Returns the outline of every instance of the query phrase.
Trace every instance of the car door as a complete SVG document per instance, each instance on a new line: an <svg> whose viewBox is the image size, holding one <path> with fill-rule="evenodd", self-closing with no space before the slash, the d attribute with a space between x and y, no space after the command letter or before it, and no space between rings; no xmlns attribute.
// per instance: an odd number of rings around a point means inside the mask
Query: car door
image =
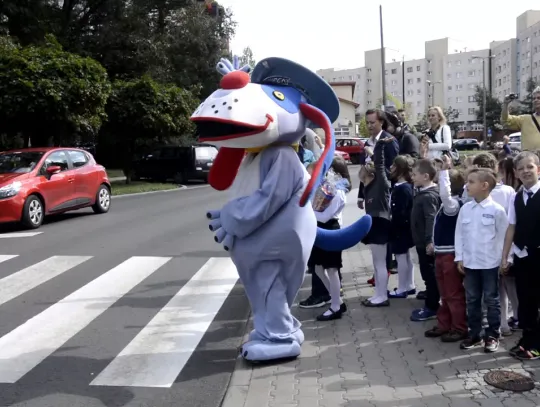
<svg viewBox="0 0 540 407"><path fill-rule="evenodd" d="M47 212L53 212L67 209L75 204L74 183L75 179L74 172L71 168L67 154L64 150L58 150L52 152L45 158L44 163L38 174L43 179L39 186L39 190L45 200L45 205ZM61 170L60 172L49 176L46 169L51 166L58 166Z"/></svg>
<svg viewBox="0 0 540 407"><path fill-rule="evenodd" d="M93 200L96 195L98 187L97 182L97 175L93 167L89 165L90 160L85 152L78 150L67 150L68 157L71 165L74 178L73 187L74 185L74 198L79 200L79 204L86 204Z"/></svg>

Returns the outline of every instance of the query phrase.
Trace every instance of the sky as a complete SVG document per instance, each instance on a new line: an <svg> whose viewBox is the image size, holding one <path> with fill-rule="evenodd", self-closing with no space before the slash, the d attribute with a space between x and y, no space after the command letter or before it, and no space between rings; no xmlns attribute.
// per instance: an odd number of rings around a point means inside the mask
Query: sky
<svg viewBox="0 0 540 407"><path fill-rule="evenodd" d="M273 0L269 1L251 0L220 0L221 4L231 9L238 24L235 37L231 42L232 51L240 56L243 48L249 46L252 50L256 60L274 56L291 59L313 70L328 68L344 69L361 67L364 63L364 51L380 48L379 21L379 4L383 7L384 30L384 44L386 48L395 50L407 60L424 58L424 41L448 37L457 41L468 51L486 49L491 41L505 40L516 36L516 17L528 10L540 10L540 0L521 0L501 1L500 6L486 0L454 0L450 1L424 0L381 0L374 2L363 0Z"/></svg>

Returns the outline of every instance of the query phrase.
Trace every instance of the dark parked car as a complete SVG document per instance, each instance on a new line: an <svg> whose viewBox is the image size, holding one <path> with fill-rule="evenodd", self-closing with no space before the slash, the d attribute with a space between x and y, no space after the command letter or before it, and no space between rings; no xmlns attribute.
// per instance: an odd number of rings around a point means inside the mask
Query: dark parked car
<svg viewBox="0 0 540 407"><path fill-rule="evenodd" d="M163 182L171 179L178 183L184 183L190 180L201 180L207 182L208 175L209 171L218 152L217 148L213 146L201 144L198 144L187 147L171 146L160 147L134 161L132 179L137 180L145 178Z"/></svg>
<svg viewBox="0 0 540 407"><path fill-rule="evenodd" d="M458 139L454 141L453 146L456 150L464 151L471 150L480 150L482 145L477 141L479 140L467 138L469 139Z"/></svg>

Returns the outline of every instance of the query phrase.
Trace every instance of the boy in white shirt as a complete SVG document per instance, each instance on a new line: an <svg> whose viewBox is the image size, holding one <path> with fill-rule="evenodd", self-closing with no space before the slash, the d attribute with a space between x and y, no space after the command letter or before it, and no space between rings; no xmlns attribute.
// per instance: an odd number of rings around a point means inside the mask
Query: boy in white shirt
<svg viewBox="0 0 540 407"><path fill-rule="evenodd" d="M466 203L462 208L458 216L455 235L455 259L459 271L465 276L464 283L466 292L467 314L467 321L469 329L469 337L460 344L461 349L469 349L483 345L485 352L494 352L498 349L501 323L501 314L499 292L499 269L501 265L505 234L508 227L508 220L504 208L493 200L490 195L497 183L496 174L489 169L475 168L469 172L467 183L467 193L473 200ZM487 309L488 327L485 331L485 340L480 336L482 329L482 296Z"/></svg>

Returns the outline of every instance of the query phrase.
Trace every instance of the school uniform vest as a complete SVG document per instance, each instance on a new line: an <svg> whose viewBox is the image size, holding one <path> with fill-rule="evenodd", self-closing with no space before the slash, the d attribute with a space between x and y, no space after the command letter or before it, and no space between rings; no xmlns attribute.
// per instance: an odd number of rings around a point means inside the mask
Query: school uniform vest
<svg viewBox="0 0 540 407"><path fill-rule="evenodd" d="M514 239L514 243L521 251L526 247L532 249L538 248L540 244L540 191L534 194L533 197L528 199L526 205L523 198L523 194L520 190L516 195L514 202L516 217L516 221Z"/></svg>
<svg viewBox="0 0 540 407"><path fill-rule="evenodd" d="M455 215L451 216L446 214L441 206L436 216L435 220L433 237L434 241L434 249L436 253L454 253L455 249L455 233L459 211ZM462 201L459 199L460 210L463 205Z"/></svg>

